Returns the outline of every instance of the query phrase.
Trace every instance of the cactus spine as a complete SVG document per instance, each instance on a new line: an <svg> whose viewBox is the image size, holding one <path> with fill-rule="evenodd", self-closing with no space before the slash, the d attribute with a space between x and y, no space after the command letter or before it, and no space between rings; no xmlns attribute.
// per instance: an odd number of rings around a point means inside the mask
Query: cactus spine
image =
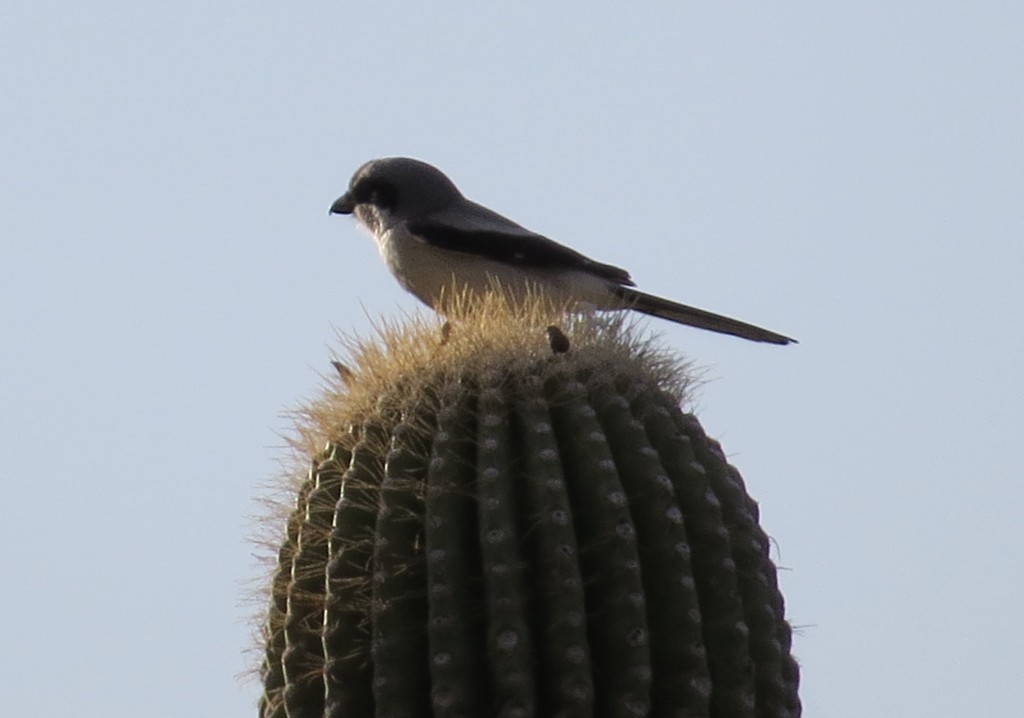
<svg viewBox="0 0 1024 718"><path fill-rule="evenodd" d="M462 318L444 343L429 326L384 331L383 346L362 345L350 378L307 409L304 447L323 446L301 484L277 558L265 634L263 718L451 716L798 716L797 671L767 538L758 525L758 509L719 447L679 405L687 376L683 368L618 325L583 318L569 323L569 352L554 354L544 341L543 311L487 307Z"/></svg>

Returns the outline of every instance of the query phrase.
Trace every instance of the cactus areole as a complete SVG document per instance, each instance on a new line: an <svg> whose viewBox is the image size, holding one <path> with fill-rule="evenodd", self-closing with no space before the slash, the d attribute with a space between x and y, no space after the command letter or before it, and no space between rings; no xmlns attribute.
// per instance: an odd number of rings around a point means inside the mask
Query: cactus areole
<svg viewBox="0 0 1024 718"><path fill-rule="evenodd" d="M758 523L758 508L720 448L680 406L688 381L687 367L616 321L589 317L558 319L559 348L549 341L551 320L539 307L514 308L493 301L455 318L445 332L426 319L381 329L378 340L354 346L338 381L304 411L297 446L312 466L300 480L277 557L264 629L262 718L680 716L799 716L798 673L767 538Z"/></svg>

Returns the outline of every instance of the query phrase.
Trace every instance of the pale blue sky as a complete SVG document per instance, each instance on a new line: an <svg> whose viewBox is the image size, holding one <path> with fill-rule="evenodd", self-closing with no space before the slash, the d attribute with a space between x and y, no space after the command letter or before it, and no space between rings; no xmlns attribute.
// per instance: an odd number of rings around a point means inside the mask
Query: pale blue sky
<svg viewBox="0 0 1024 718"><path fill-rule="evenodd" d="M743 474L778 548L789 618L794 623L808 717L1018 715L1024 696L1024 567L1022 563L1024 172L1024 6L1018 2L668 3L600 9L592 2L558 3L558 9L467 7L468 3L13 2L0 6L0 436L0 542L8 549L0 605L0 705L5 715L253 717L258 685L235 680L249 663L246 587L257 573L248 543L261 486L277 472L285 410L314 395L338 330L366 332L369 318L416 307L385 271L369 238L326 210L360 162L380 155L409 154L439 165L473 198L605 262L628 266L642 288L795 335L802 344L779 349L663 324L664 341L710 369L697 412Z"/></svg>

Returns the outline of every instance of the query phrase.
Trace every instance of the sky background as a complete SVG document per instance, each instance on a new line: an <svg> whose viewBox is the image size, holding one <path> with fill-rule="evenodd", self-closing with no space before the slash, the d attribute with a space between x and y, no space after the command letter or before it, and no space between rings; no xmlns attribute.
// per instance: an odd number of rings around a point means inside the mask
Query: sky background
<svg viewBox="0 0 1024 718"><path fill-rule="evenodd" d="M8 715L254 717L259 684L237 678L253 665L249 596L264 574L253 558L259 495L279 471L288 410L315 395L340 331L366 334L372 318L415 309L350 219L326 214L359 163L381 155L413 155L444 168L468 196L602 261L628 267L641 288L794 335L800 345L777 348L652 321L666 345L687 353L713 378L696 399L697 415L739 468L774 540L801 672L805 716L1018 716L1024 697L1023 561L1024 381L1024 6L1019 2L667 2L600 8L593 2L477 7L465 2L9 2L0 7L0 542L7 549L0 603L0 704Z"/></svg>

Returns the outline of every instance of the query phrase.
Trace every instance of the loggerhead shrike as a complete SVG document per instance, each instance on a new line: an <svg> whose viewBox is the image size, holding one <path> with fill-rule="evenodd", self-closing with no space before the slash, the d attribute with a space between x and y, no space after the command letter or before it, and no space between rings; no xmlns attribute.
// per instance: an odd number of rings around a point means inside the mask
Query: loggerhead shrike
<svg viewBox="0 0 1024 718"><path fill-rule="evenodd" d="M464 197L451 180L437 168L416 159L397 157L369 161L354 173L347 192L333 203L329 213L352 214L373 234L385 263L403 287L425 303L443 314L446 298L464 291L477 294L495 289L496 285L521 297L530 288L539 290L554 304L571 308L606 310L629 309L687 325L757 341L785 345L796 340L753 325L638 291L627 270L595 261L540 234L536 234L497 213Z"/></svg>

